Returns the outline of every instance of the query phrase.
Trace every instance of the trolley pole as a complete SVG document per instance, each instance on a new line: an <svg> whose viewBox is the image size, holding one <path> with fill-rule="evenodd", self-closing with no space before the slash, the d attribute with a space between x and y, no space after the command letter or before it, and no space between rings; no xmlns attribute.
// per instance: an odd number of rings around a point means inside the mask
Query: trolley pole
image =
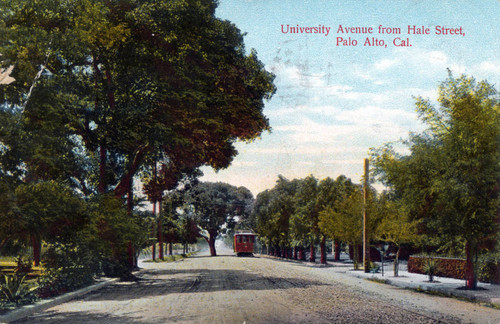
<svg viewBox="0 0 500 324"><path fill-rule="evenodd" d="M363 194L364 198L363 219L363 259L364 271L365 273L369 272L370 254L369 242L368 223L368 216L369 218L367 207L368 203L369 189L369 160L364 158L364 179Z"/></svg>

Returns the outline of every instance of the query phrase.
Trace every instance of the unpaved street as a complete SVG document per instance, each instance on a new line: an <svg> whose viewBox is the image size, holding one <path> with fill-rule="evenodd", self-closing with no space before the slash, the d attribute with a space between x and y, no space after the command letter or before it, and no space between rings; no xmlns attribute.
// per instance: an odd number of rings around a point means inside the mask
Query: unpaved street
<svg viewBox="0 0 500 324"><path fill-rule="evenodd" d="M33 316L17 323L440 323L458 323L462 322L495 323L500 322L500 311L453 299L425 295L347 276L328 268L316 268L301 264L262 257L248 258L239 258L229 254L216 257L201 255L174 263L147 263L137 282L120 282Z"/></svg>

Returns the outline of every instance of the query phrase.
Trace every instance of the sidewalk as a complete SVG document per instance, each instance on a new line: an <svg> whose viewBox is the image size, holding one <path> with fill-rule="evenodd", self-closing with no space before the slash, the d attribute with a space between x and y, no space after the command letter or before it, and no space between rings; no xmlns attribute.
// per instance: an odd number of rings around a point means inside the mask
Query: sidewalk
<svg viewBox="0 0 500 324"><path fill-rule="evenodd" d="M478 290L465 290L465 280L434 276L433 282L429 282L428 276L423 274L409 273L406 269L406 265L404 262L400 265L398 277L394 277L392 262L384 265L384 277L381 272L375 273L366 273L362 270L353 270L353 263L328 261L329 269L355 277L380 281L390 285L405 288L425 291L439 293L446 295L464 298L475 301L490 303L500 306L500 285L496 284L490 284L478 282Z"/></svg>
<svg viewBox="0 0 500 324"><path fill-rule="evenodd" d="M428 276L424 274L410 273L407 270L407 265L406 261L400 261L398 277L394 277L392 261L384 262L384 275L382 276L381 268L378 273L366 273L362 270L353 270L353 262L347 258L349 257L343 253L340 261L333 261L332 256L328 254L326 269L351 276L363 279L380 281L393 286L404 288L443 294L449 296L464 298L468 300L494 304L500 307L500 285L477 282L478 290L465 290L465 280L434 276L433 282L429 282ZM309 266L324 267L324 265L302 261L291 260L289 261L300 262ZM319 261L319 256L315 259ZM381 266L380 262L376 263Z"/></svg>

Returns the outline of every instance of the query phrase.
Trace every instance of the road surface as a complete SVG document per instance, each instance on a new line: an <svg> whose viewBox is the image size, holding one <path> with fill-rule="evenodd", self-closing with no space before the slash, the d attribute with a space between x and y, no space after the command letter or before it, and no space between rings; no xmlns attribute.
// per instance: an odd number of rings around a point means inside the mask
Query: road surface
<svg viewBox="0 0 500 324"><path fill-rule="evenodd" d="M448 323L500 323L500 311L455 299L427 295L351 277L328 268L311 267L303 264L262 257L237 258L227 250L219 251L223 256L213 257L203 254L173 263L145 263L137 281L116 283L72 301L33 315L16 323L248 323Z"/></svg>

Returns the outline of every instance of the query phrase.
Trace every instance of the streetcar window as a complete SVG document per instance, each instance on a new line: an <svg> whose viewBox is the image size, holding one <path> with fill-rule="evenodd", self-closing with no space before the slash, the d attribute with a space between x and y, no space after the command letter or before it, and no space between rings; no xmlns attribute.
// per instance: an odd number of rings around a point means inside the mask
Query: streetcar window
<svg viewBox="0 0 500 324"><path fill-rule="evenodd" d="M243 236L243 243L246 243L247 241L247 236Z"/></svg>
<svg viewBox="0 0 500 324"><path fill-rule="evenodd" d="M241 236L237 236L237 240L239 244L240 242L241 244L242 240Z"/></svg>

